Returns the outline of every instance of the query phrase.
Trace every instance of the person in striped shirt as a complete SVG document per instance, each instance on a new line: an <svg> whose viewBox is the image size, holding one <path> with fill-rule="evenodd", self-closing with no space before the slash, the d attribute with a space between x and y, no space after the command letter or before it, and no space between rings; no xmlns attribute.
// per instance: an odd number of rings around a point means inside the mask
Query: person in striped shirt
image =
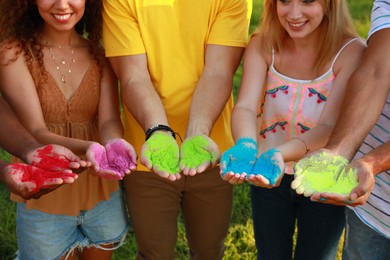
<svg viewBox="0 0 390 260"><path fill-rule="evenodd" d="M371 20L371 26L368 38L368 46L362 63L349 80L347 93L344 100L343 109L329 141L324 151L343 156L348 159L354 158L348 166L357 170L359 184L348 196L344 196L327 193L317 193L311 196L311 200L336 205L347 205L346 212L346 228L343 252L343 259L390 259L390 93L390 54L388 47L390 40L390 1L376 0L373 5Z"/></svg>

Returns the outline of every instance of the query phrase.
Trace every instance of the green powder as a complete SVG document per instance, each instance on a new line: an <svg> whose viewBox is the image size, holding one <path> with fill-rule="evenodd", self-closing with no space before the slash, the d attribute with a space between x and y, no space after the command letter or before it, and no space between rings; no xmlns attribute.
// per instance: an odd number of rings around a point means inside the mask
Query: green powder
<svg viewBox="0 0 390 260"><path fill-rule="evenodd" d="M184 142L181 148L181 164L188 168L195 168L207 162L212 162L216 160L218 154L214 154L210 153L209 148L210 144L208 140L201 136L195 136L190 138Z"/></svg>
<svg viewBox="0 0 390 260"><path fill-rule="evenodd" d="M172 136L161 133L155 133L148 139L147 143L149 148L144 154L152 163L153 167L157 168L161 171L165 171L169 174L175 174L179 173L179 150L176 141L172 137Z"/></svg>
<svg viewBox="0 0 390 260"><path fill-rule="evenodd" d="M358 184L356 170L351 168L347 173L345 170L345 166L349 163L346 159L340 156L336 156L324 152L314 155L310 157L302 159L295 167L297 176L295 181L300 183L300 187L296 191L300 193L311 194L317 192L326 192L344 195L348 195Z"/></svg>

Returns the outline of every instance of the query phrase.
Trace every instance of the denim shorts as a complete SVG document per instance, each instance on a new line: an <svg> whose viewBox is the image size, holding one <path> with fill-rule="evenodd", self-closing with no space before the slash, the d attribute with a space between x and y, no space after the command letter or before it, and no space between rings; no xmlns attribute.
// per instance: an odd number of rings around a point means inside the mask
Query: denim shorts
<svg viewBox="0 0 390 260"><path fill-rule="evenodd" d="M107 250L113 250L122 245L130 226L125 207L122 190L112 193L109 200L98 203L93 209L85 211L80 211L79 216L73 216L49 214L36 210L27 210L24 203L17 203L16 230L18 251L16 259L30 259L34 260L57 259L67 254L77 248L81 250L87 247L95 247ZM108 249L100 246L106 244L114 244L114 247Z"/></svg>

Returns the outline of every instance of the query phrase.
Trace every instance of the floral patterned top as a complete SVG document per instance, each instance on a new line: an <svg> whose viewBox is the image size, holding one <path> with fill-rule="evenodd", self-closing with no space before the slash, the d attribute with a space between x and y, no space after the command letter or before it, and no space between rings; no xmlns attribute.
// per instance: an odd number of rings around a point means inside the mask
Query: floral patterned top
<svg viewBox="0 0 390 260"><path fill-rule="evenodd" d="M267 80L265 85L264 96L259 106L257 120L259 152L262 153L272 148L276 147L305 132L315 127L319 120L324 107L331 92L334 80L336 76L333 71L333 66L339 55L345 47L358 38L354 38L345 44L339 51L334 58L330 68L324 74L317 78L312 80L303 80L291 78L280 73L274 68L274 52L272 52L272 62L268 69ZM287 162L285 172L292 175L295 162Z"/></svg>

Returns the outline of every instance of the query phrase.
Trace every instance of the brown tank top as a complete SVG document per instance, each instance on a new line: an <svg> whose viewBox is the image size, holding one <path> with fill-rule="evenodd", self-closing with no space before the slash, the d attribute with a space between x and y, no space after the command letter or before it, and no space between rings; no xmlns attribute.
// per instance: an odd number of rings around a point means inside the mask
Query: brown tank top
<svg viewBox="0 0 390 260"><path fill-rule="evenodd" d="M43 77L34 62L30 67L30 71L34 80L42 109L43 115L47 126L50 131L62 136L91 141L99 141L97 122L98 108L100 92L100 84L101 74L97 64L93 62L86 72L81 82L79 87L71 99L67 100L51 75L47 71ZM18 202L25 202L27 209L35 209L52 214L62 214L66 215L77 216L81 210L87 210L91 209L98 203L103 200L108 200L111 193L119 189L118 181L104 179L93 175L87 170L80 174L78 179L74 183L64 185L52 192L45 195L38 199L25 200L15 194L11 194L11 200Z"/></svg>

